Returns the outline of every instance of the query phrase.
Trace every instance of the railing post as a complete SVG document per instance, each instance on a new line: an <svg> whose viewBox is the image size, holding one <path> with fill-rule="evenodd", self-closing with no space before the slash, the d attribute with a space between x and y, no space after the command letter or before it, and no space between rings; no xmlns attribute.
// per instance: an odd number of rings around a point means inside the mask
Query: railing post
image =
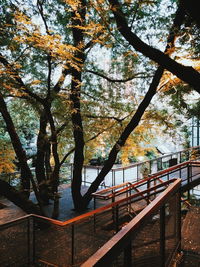
<svg viewBox="0 0 200 267"><path fill-rule="evenodd" d="M160 209L160 266L163 267L165 266L165 205L163 205Z"/></svg>
<svg viewBox="0 0 200 267"><path fill-rule="evenodd" d="M176 197L177 205L176 204L177 210L177 224L176 222L177 228L177 232L176 230L177 236L177 244L178 246L177 251L180 252L181 248L181 195L180 188L176 194L178 196Z"/></svg>
<svg viewBox="0 0 200 267"><path fill-rule="evenodd" d="M30 232L31 234L30 225L30 217L28 217L27 220L27 241L28 255L27 254L28 258L28 264L29 266L32 262L31 257L31 239Z"/></svg>
<svg viewBox="0 0 200 267"><path fill-rule="evenodd" d="M150 184L151 182L149 178L147 181L147 191L148 189L147 193L147 197L148 205L150 202L150 195L149 191L151 186Z"/></svg>
<svg viewBox="0 0 200 267"><path fill-rule="evenodd" d="M115 228L116 234L119 230L119 207L120 206L116 205L115 210Z"/></svg>
<svg viewBox="0 0 200 267"><path fill-rule="evenodd" d="M112 172L112 186L114 186L114 179L113 168L111 174Z"/></svg>
<svg viewBox="0 0 200 267"><path fill-rule="evenodd" d="M93 217L93 229L95 233L96 231L96 214L94 214ZM94 211L96 208L96 196L94 196Z"/></svg>
<svg viewBox="0 0 200 267"><path fill-rule="evenodd" d="M73 267L74 263L74 224L72 224L71 229L71 241L72 239L71 246L71 264Z"/></svg>
<svg viewBox="0 0 200 267"><path fill-rule="evenodd" d="M123 167L123 184L125 181L125 171Z"/></svg>
<svg viewBox="0 0 200 267"><path fill-rule="evenodd" d="M150 171L150 175L152 172L152 160L150 160L149 163L150 169L149 167Z"/></svg>
<svg viewBox="0 0 200 267"><path fill-rule="evenodd" d="M191 173L191 166L189 162L187 170L187 184L189 187ZM187 194L188 192L188 196L187 196L189 201L190 197L190 189L188 189Z"/></svg>
<svg viewBox="0 0 200 267"><path fill-rule="evenodd" d="M128 267L132 266L132 245L131 240L129 244L124 250L124 267Z"/></svg>
<svg viewBox="0 0 200 267"><path fill-rule="evenodd" d="M32 248L32 261L34 265L36 258L35 260L36 255L35 246L35 217L32 217L33 221L32 223L33 227L32 225L33 229L32 235L33 233L32 240L32 245L33 243Z"/></svg>
<svg viewBox="0 0 200 267"><path fill-rule="evenodd" d="M83 166L84 170L84 183L85 187L87 182L86 181L86 166Z"/></svg>

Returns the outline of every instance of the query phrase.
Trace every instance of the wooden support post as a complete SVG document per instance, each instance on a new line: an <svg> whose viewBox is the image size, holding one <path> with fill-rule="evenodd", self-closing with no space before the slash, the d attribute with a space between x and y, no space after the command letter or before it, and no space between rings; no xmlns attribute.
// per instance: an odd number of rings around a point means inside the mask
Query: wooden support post
<svg viewBox="0 0 200 267"><path fill-rule="evenodd" d="M177 210L176 209L177 215L177 223L176 221L177 229L176 233L177 235L177 242L179 245L177 249L179 253L181 250L181 195L180 188L179 190L176 194L176 198L177 206L176 204Z"/></svg>
<svg viewBox="0 0 200 267"><path fill-rule="evenodd" d="M28 262L28 265L29 267L32 262L31 243L31 232L30 221L30 217L28 217L27 220L27 242L28 254L27 256L28 260L27 258Z"/></svg>
<svg viewBox="0 0 200 267"><path fill-rule="evenodd" d="M150 189L151 185L149 184L151 183L150 180L147 180L147 190L151 190ZM150 202L150 195L149 191L147 191L147 198L149 204Z"/></svg>
<svg viewBox="0 0 200 267"><path fill-rule="evenodd" d="M115 208L115 228L116 234L119 230L119 208L118 204Z"/></svg>
<svg viewBox="0 0 200 267"><path fill-rule="evenodd" d="M74 251L75 253L74 244L74 224L72 224L71 229L71 242L72 240L71 245L71 264L73 267L74 263Z"/></svg>
<svg viewBox="0 0 200 267"><path fill-rule="evenodd" d="M191 173L191 166L192 165L188 164L187 175L187 185L188 187L190 183ZM188 189L187 192L187 197L189 201L190 199L190 189Z"/></svg>
<svg viewBox="0 0 200 267"><path fill-rule="evenodd" d="M161 207L160 212L160 267L164 267L165 265L165 205Z"/></svg>
<svg viewBox="0 0 200 267"><path fill-rule="evenodd" d="M33 266L36 262L35 263L36 258L35 260L36 255L35 248L35 230L36 226L35 222L35 218L33 216L33 223L32 221L33 226L31 227L33 227L33 231L32 236L33 234L32 239L32 245L33 243L32 248L32 258Z"/></svg>

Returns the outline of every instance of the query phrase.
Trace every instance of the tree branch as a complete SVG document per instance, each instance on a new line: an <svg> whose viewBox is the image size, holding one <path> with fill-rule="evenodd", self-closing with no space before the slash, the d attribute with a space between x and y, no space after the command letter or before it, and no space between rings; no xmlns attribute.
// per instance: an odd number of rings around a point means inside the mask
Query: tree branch
<svg viewBox="0 0 200 267"><path fill-rule="evenodd" d="M118 0L109 0L113 14L114 14L117 25L120 32L129 43L131 46L144 55L148 57L152 60L156 62L164 68L168 70L178 77L179 78L187 83L191 86L198 92L200 93L200 75L194 68L186 66L184 66L172 59L166 54L157 49L152 47L148 45L140 39L137 35L133 33L128 25L123 12L120 5ZM185 15L183 10L181 8L180 12L183 15Z"/></svg>
<svg viewBox="0 0 200 267"><path fill-rule="evenodd" d="M124 145L127 139L134 130L138 125L151 101L156 92L164 71L164 68L160 66L156 71L152 81L149 88L147 92L130 121L127 125L117 141L109 153L108 160L106 160L104 165L94 182L93 182L84 196L84 199L87 204L92 198L92 193L97 190L100 183L101 183L112 167L116 159L118 153ZM184 17L179 17L179 13L180 9L178 9L176 15L172 28L170 31L165 51L167 53L170 55L174 44L175 36L175 32L179 29ZM108 0L114 4L115 1ZM119 4L118 1L115 2ZM116 9L113 11L116 12ZM176 27L176 31L175 30Z"/></svg>
<svg viewBox="0 0 200 267"><path fill-rule="evenodd" d="M0 62L4 65L7 70L7 71L11 72L10 74L13 79L15 80L22 91L30 96L42 104L44 104L44 100L34 93L29 90L24 83L19 75L18 71L14 68L13 64L9 63L3 56L0 52Z"/></svg>
<svg viewBox="0 0 200 267"><path fill-rule="evenodd" d="M143 72L134 74L131 76L125 79L115 79L108 77L105 75L96 71L86 69L86 73L87 72L94 74L103 78L110 82L127 82L137 78L148 78L153 76L149 75L147 76L145 75L141 75L144 74Z"/></svg>

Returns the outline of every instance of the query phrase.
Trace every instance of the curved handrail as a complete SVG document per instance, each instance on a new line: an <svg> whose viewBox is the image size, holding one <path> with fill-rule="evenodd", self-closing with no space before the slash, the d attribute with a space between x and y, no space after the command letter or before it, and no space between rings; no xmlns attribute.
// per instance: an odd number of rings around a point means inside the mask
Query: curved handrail
<svg viewBox="0 0 200 267"><path fill-rule="evenodd" d="M200 146L197 146L189 148L183 150L168 154L164 155L160 157L156 157L156 158L140 162L138 162L131 164L127 166L121 167L112 168L112 170L116 171L120 171L124 169L124 170L135 167L139 165L140 165L151 162L162 159L168 157L179 154L180 153L186 152L189 151L196 149L200 149ZM96 166L88 165L84 165L84 167L94 169L100 169L103 167L101 166Z"/></svg>
<svg viewBox="0 0 200 267"><path fill-rule="evenodd" d="M119 255L121 251L130 244L131 237L134 232L141 224L144 221L149 217L161 206L165 203L167 199L176 192L177 192L178 188L180 187L181 181L180 179L176 179L172 184L168 186L164 192L163 192L145 208L135 217L123 228L116 234L95 253L84 263L80 266L82 267L95 266L103 266L104 263L109 262L110 258L112 258L117 255Z"/></svg>
<svg viewBox="0 0 200 267"><path fill-rule="evenodd" d="M138 195L139 197L140 193L138 193L123 199L122 199L115 202L102 207L98 208L97 209L78 216L69 220L64 221L64 222L46 217L38 215L32 214L23 216L19 218L6 223L2 225L0 225L0 229L3 225L8 225L14 222L25 219L32 216L43 219L61 226L64 226L69 224L78 222L80 220L85 219L88 217L90 217L99 212L105 211L105 210L113 207L116 205L117 205L126 200L126 201ZM184 162L175 166L173 166L165 170L159 172L147 178L141 180L133 184L132 183L132 187L135 187L161 175L169 172L179 168L188 164L200 164L200 161L186 161L188 162ZM168 181L165 182L161 185L163 185L166 183L170 183L174 182L175 179L173 178ZM150 188L151 189L154 187Z"/></svg>
<svg viewBox="0 0 200 267"><path fill-rule="evenodd" d="M74 224L93 216L97 214L102 212L119 205L124 202L130 201L130 200L139 196L140 196L141 192L139 192L119 200L101 207L94 210L75 217L71 219L64 221L63 222L58 220L54 219L39 215L33 214L26 215L6 223L2 225L0 225L0 229L2 226L6 226L15 222L21 221L30 217L34 217L37 218L42 219L56 225L62 226L66 226L72 224ZM172 179L163 183L150 188L151 189L149 189L142 191L142 193L146 193L154 190L159 187L163 186L163 187L174 182L174 181L178 179Z"/></svg>
<svg viewBox="0 0 200 267"><path fill-rule="evenodd" d="M181 163L166 169L155 173L156 174L148 175L148 177L140 180L140 181L132 183L130 182L126 182L119 185L113 186L105 189L99 190L91 195L95 196L93 197L100 197L101 193L102 195L103 193L102 198L108 198L112 197L113 194L116 194L115 195L119 193L119 194L123 192L138 186L139 185L143 184L148 181L150 181L154 179L159 179L158 175L159 176L166 174L187 165L192 164L194 163L194 161L187 161L182 163ZM116 191L113 193L113 189L114 190L119 188L123 188ZM195 161L195 162L196 163L200 164L200 161ZM108 193L107 194L107 195L104 194ZM127 187L124 187L125 186Z"/></svg>

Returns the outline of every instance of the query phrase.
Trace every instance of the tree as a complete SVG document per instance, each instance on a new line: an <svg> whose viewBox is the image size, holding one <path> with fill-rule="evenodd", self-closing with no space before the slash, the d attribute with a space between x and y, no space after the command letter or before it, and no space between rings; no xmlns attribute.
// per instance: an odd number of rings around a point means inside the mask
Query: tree
<svg viewBox="0 0 200 267"><path fill-rule="evenodd" d="M31 181L40 204L47 203L51 197L55 200L54 218L57 216L58 200L59 170L69 154L74 152L74 166L72 184L72 194L75 208L78 210L86 208L94 192L112 167L118 154L122 149L130 135L136 128L155 94L163 73L165 65L157 69L147 92L138 107L133 103L118 100L123 87L109 84L114 82L118 84L138 77L145 78L144 71L135 72L136 66L140 66L139 70L144 67L143 60L139 60L129 48L125 47L117 30L112 30L108 27L113 25L113 18L105 19L110 10L103 1L101 7L98 2L83 1L67 1L47 2L38 0L36 7L28 2L29 9L18 8L13 4L9 5L7 1L2 1L9 6L4 10L4 18L1 27L3 34L0 57L1 69L1 81L0 110L5 122L16 154L18 158L23 179L22 187L25 192L29 191ZM120 129L120 134L116 136L115 143L110 152L108 158L99 174L88 190L85 195L81 195L82 171L84 160L85 144L99 136L107 130L116 128ZM16 98L27 107L34 111L39 122L37 141L37 153L35 173L37 178L35 183L27 163L27 156L24 150L9 110L11 104ZM105 72L99 71L99 66L92 60L96 49L108 52L112 47L113 55L119 54L123 51L121 58L112 70L122 70L123 75L121 79L112 77ZM174 47L174 41L184 18L179 7L167 41L166 52L170 55ZM118 8L114 13L122 33L129 34L129 29L123 16L118 16ZM164 54L156 50L166 64L173 67L174 61ZM152 53L151 47L145 45L134 35L133 42L147 48L148 54ZM105 83L98 83L98 79L91 78L91 74L107 80L111 89L109 90ZM64 151L61 145L68 138L68 152ZM186 72L189 71L176 62L175 66ZM134 8L136 14L142 11L136 4ZM198 76L195 70L189 70L193 76ZM134 82L136 86L141 86L141 82ZM114 55L112 64L116 63L116 59ZM124 110L123 116L119 113ZM3 30L7 25L7 31Z"/></svg>
<svg viewBox="0 0 200 267"><path fill-rule="evenodd" d="M30 10L23 9L8 1L3 1L3 18L1 28L2 32L0 61L1 65L1 113L10 136L20 167L22 179L22 190L28 195L31 180L40 205L48 203L49 198L53 198L57 207L58 203L57 187L59 183L59 170L64 161L71 152L75 151L74 161L75 163L72 186L74 199L77 199L80 194L81 174L83 163L84 146L86 142L92 140L107 130L122 122L127 116L127 109L123 106L126 116L122 119L119 115L111 116L107 114L118 110L122 111L122 105L112 107L102 114L100 108L102 103L106 100L108 104L114 102L114 99L110 100L105 98L98 102L104 92L99 90L98 95L90 96L86 87L85 95L90 97L85 99L86 103L81 103L80 94L82 90L82 77L85 72L98 74L97 72L83 69L91 60L86 61L89 52L95 44L109 42L108 34L99 32L103 29L94 19L87 21L86 16L86 6L84 1L79 3L63 2L58 1L55 16L57 20L55 24L47 14L52 12L55 8L53 1L49 3L38 1L36 6L29 4ZM27 157L19 131L16 127L16 121L10 110L16 99L26 108L35 112L39 125L37 140L37 152L35 174L37 178L35 182L27 162ZM59 152L62 148L59 147L59 141L63 142L60 136L64 132L68 139L72 139L71 130L65 131L72 124L75 144L69 151L60 157ZM93 130L93 135L83 132L88 137L85 141L83 135L82 115L80 110L80 106L89 112L85 116L84 124L88 124ZM88 109L87 103L90 99L91 107L95 107L95 112ZM31 21L31 15L35 20L40 18L39 25ZM66 85L66 76L71 76L71 83ZM65 7L69 8L71 12L65 12ZM96 97L97 101L91 101L91 97ZM58 71L60 72L59 78L54 73ZM98 15L97 20L103 20ZM130 77L119 81L132 79ZM66 24L71 24L67 29ZM62 65L62 70L58 65Z"/></svg>

